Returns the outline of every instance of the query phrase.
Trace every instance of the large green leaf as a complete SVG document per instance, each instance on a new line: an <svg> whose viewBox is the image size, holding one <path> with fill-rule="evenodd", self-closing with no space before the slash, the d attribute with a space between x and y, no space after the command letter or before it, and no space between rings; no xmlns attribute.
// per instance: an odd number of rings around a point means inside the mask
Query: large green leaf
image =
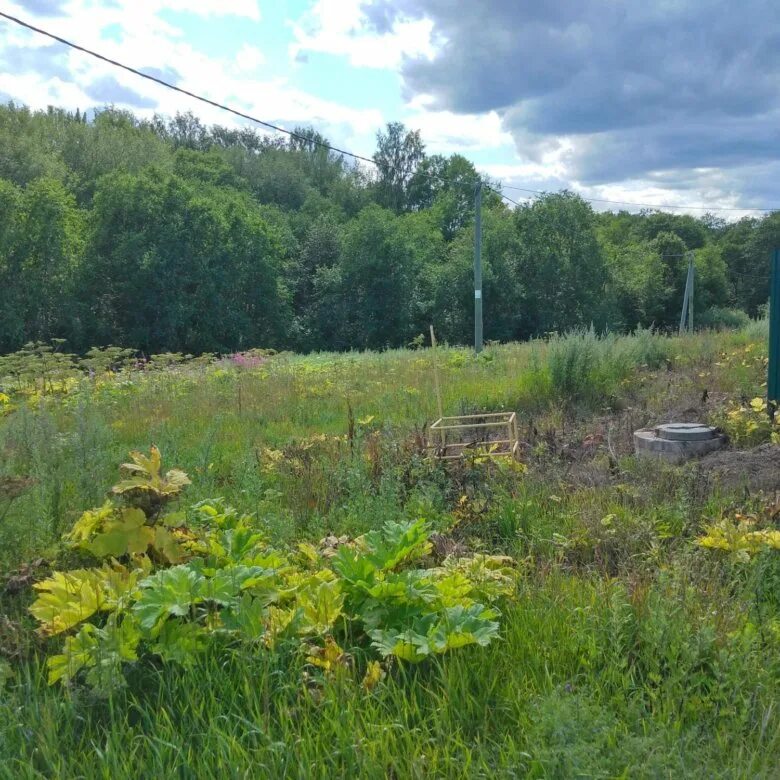
<svg viewBox="0 0 780 780"><path fill-rule="evenodd" d="M254 598L245 592L241 598L232 607L221 614L223 625L225 630L238 633L243 638L249 641L257 641L265 639L268 630L269 612L267 605L262 599Z"/></svg>
<svg viewBox="0 0 780 780"><path fill-rule="evenodd" d="M108 692L124 685L124 677L122 673L122 663L137 661L137 647L140 640L140 633L132 617L126 616L120 620L115 615L111 615L105 627L99 628L91 624L83 625L76 635L66 638L62 654L52 656L47 660L49 684L61 681L66 684L71 682L81 670L87 670L87 680L94 689L103 692Z"/></svg>
<svg viewBox="0 0 780 780"><path fill-rule="evenodd" d="M344 595L339 581L324 581L314 586L302 589L298 595L298 605L302 612L302 626L304 632L322 634L329 632L335 621L341 614L344 602Z"/></svg>
<svg viewBox="0 0 780 780"><path fill-rule="evenodd" d="M97 632L97 627L91 624L85 624L76 635L66 638L62 654L54 655L47 660L48 672L48 683L52 684L60 680L66 684L73 680L80 670L92 664L98 643Z"/></svg>
<svg viewBox="0 0 780 780"><path fill-rule="evenodd" d="M247 563L251 557L261 553L265 545L265 537L252 529L240 527L233 529L227 529L213 535L210 540L210 552L218 558L234 563Z"/></svg>
<svg viewBox="0 0 780 780"><path fill-rule="evenodd" d="M176 621L170 621L162 626L156 642L152 646L152 651L160 656L164 661L177 663L186 668L190 668L196 660L198 655L206 646L208 639L208 635L205 629L197 623Z"/></svg>
<svg viewBox="0 0 780 780"><path fill-rule="evenodd" d="M474 644L485 647L498 635L499 624L492 619L496 614L479 604L474 604L468 607L458 606L446 609L441 613L434 613L419 618L411 623L409 627L404 629L390 628L379 628L369 631L373 646L384 656L393 655L402 660L417 662L432 654L440 654L450 650Z"/></svg>
<svg viewBox="0 0 780 780"><path fill-rule="evenodd" d="M375 583L378 570L377 566L364 555L352 548L342 545L337 551L331 562L334 571L353 588L361 588L367 590Z"/></svg>
<svg viewBox="0 0 780 780"><path fill-rule="evenodd" d="M86 542L82 545L98 558L119 557L128 554L139 554L145 552L156 536L154 530L146 525L146 516L140 509L132 508L126 508L116 512L111 518L104 520L102 532L96 534L91 541Z"/></svg>
<svg viewBox="0 0 780 780"><path fill-rule="evenodd" d="M216 570L213 576L202 581L200 591L203 600L210 601L223 606L228 606L234 603L241 592L246 589L255 587L261 584L269 585L268 580L272 578L267 571L261 567L231 566L226 568Z"/></svg>
<svg viewBox="0 0 780 780"><path fill-rule="evenodd" d="M385 630L377 629L368 633L372 640L372 644L383 657L393 656L412 663L419 663L432 653L426 636L411 630L401 631L393 629Z"/></svg>
<svg viewBox="0 0 780 780"><path fill-rule="evenodd" d="M202 600L202 589L205 577L186 564L157 572L157 573L141 581L140 585L142 589L141 596L133 608L142 629L153 632L160 622L170 616L184 616L188 614L191 607Z"/></svg>
<svg viewBox="0 0 780 780"><path fill-rule="evenodd" d="M363 538L370 551L367 557L377 568L386 571L393 570L401 564L416 560L430 552L432 546L429 540L429 529L424 519L413 522L398 523L390 521L385 524L380 531L376 531L366 534Z"/></svg>
<svg viewBox="0 0 780 780"><path fill-rule="evenodd" d="M439 623L430 631L428 636L431 648L437 653L442 653L448 650L474 644L481 646L486 646L498 635L499 624L492 619L496 614L479 604L474 604L468 607L457 606L446 609Z"/></svg>

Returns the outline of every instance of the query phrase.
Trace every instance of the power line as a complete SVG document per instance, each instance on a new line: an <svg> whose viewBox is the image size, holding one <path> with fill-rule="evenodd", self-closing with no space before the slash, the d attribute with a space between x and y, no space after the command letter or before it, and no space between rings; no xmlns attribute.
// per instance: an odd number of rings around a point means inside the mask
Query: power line
<svg viewBox="0 0 780 780"><path fill-rule="evenodd" d="M86 48L4 12L0 11L0 16L32 31L38 33L74 49L138 76L202 102L296 139L325 148L336 153L372 164L376 164L374 160L330 145L324 142L304 136L215 101L182 88L164 80L112 59L90 49Z"/></svg>
<svg viewBox="0 0 780 780"><path fill-rule="evenodd" d="M509 197L499 190L489 185L483 185L488 189L497 194L503 199L508 201L518 207L522 207L523 205Z"/></svg>
<svg viewBox="0 0 780 780"><path fill-rule="evenodd" d="M101 61L216 108L306 143L323 148L338 154L377 166L376 160L331 145L289 130L175 85L158 77L146 73L38 27L10 14L0 11L0 17L71 48L93 57ZM592 198L581 196L587 202L630 206L663 210L687 209L709 211L746 211L771 212L778 209L771 208L708 207L700 206L671 206ZM539 195L546 195L545 191L519 187L511 185L502 185L501 189L509 189ZM447 179L441 176L424 172L418 172L423 176L456 185L462 185L466 183ZM486 183L484 186L516 206L521 208L521 204Z"/></svg>
<svg viewBox="0 0 780 780"><path fill-rule="evenodd" d="M323 141L308 137L274 124L175 85L158 77L146 73L80 45L4 12L0 10L0 16L21 26L113 66L209 105L293 138L372 165L377 166L376 160L331 145ZM409 175L409 179L416 174L434 180L457 186L475 186L470 182L454 180L440 175L424 171L417 171ZM484 186L515 205L520 206L518 202L506 196L490 185L486 184Z"/></svg>
<svg viewBox="0 0 780 780"><path fill-rule="evenodd" d="M706 211L746 211L769 212L778 211L780 207L763 208L749 207L720 207L673 205L663 205L604 199L586 197L575 193L584 200L594 203L604 203L616 205L623 205L661 210L688 209ZM510 185L502 185L503 188L508 189L531 193L537 195L544 195L549 193L542 190L529 189Z"/></svg>

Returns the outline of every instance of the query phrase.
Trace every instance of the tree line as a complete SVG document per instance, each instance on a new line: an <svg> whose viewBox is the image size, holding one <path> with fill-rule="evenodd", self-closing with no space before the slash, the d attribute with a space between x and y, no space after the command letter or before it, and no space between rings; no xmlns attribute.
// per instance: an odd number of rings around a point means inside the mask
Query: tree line
<svg viewBox="0 0 780 780"><path fill-rule="evenodd" d="M0 352L12 351L33 340L65 339L72 352L110 343L146 351L228 352L257 346L301 350L403 347L433 324L450 343L469 343L473 332L473 194L480 175L464 156L428 155L419 133L393 122L378 134L374 172L318 145L326 140L311 128L296 128L297 138L278 139L249 128L206 127L192 114L145 120L111 107L88 116L56 109L38 113L12 103L0 108ZM728 223L709 215L699 218L653 211L597 213L577 195L566 192L545 195L517 209L487 189L483 201L483 278L486 338L506 342L593 325L596 329L629 330L638 326L673 327L679 318L689 250L694 252L697 273L696 304L700 323L717 324L759 314L768 299L768 252L780 243L780 213Z"/></svg>

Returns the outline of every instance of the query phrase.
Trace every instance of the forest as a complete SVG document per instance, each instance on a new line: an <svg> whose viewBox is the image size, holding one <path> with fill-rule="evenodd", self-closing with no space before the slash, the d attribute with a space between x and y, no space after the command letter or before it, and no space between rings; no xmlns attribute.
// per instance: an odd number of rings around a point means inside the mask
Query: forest
<svg viewBox="0 0 780 780"><path fill-rule="evenodd" d="M473 328L474 189L481 175L465 157L427 154L421 134L394 122L378 133L373 169L320 146L327 141L312 128L296 128L294 137L280 139L249 128L207 127L193 114L147 120L111 107L88 115L53 108L38 112L10 103L0 108L0 352L15 351L28 342L64 339L69 352L110 344L153 352L222 353L256 347L308 351L395 348L418 342L431 322L449 344L469 343ZM595 211L586 201L571 192L549 193L516 208L487 188L483 201L485 339L506 342L593 326L598 331L626 332L639 326L667 330L678 323L687 267L686 252L696 252L696 325L717 327L742 324L767 306L769 251L780 244L780 213L728 222L709 214L695 217L648 210L638 214Z"/></svg>

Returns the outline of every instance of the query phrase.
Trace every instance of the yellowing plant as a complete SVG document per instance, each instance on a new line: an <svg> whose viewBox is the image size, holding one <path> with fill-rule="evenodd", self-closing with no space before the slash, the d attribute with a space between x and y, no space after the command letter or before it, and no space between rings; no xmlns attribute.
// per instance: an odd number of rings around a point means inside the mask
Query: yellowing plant
<svg viewBox="0 0 780 780"><path fill-rule="evenodd" d="M747 562L758 553L769 549L780 550L780 530L775 525L775 521L780 511L780 507L770 504L765 510L755 514L746 514L736 513L733 518L726 518L705 527L705 534L697 539L697 543L702 547L732 554L739 560Z"/></svg>
<svg viewBox="0 0 780 780"><path fill-rule="evenodd" d="M780 443L780 426L777 421L773 421L769 415L766 401L762 398L756 397L747 404L743 404L728 411L721 423L721 427L728 436L731 442L738 446L750 447L769 442Z"/></svg>
<svg viewBox="0 0 780 780"><path fill-rule="evenodd" d="M484 555L447 560L438 567L429 567L430 530L424 520L388 524L352 541L342 537L319 548L302 543L294 553L273 549L251 519L217 501L201 502L185 513L163 513L163 504L190 482L184 473L174 469L162 476L160 452L154 447L149 458L133 452L133 463L122 468L132 475L113 490L131 506L117 506L110 502L84 513L65 538L68 543L102 560L102 566L55 573L35 586L39 596L30 609L44 636L65 635L62 651L48 659L49 681L69 683L82 679L101 692L124 684L124 668L147 654L188 668L213 638L272 651L281 641L296 642L313 674L324 678L352 667L354 649L413 662L469 645L485 646L498 636L498 604L516 594L516 572L511 559ZM367 667L362 686L369 691L381 681L383 673L376 659Z"/></svg>

